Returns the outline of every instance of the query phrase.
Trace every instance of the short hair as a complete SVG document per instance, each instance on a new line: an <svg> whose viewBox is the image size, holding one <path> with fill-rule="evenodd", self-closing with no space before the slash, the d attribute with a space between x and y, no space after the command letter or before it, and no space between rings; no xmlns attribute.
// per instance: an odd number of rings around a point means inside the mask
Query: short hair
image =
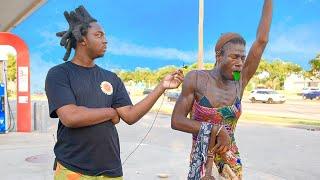
<svg viewBox="0 0 320 180"><path fill-rule="evenodd" d="M64 31L56 33L57 37L61 37L60 45L65 47L66 51L65 56L64 54L63 60L66 61L69 59L71 52L72 48L75 49L77 44L77 42L81 42L83 41L83 37L87 34L91 22L97 22L97 20L91 17L91 16L83 6L82 5L69 13L65 10L64 15L69 25L69 29L66 31Z"/></svg>
<svg viewBox="0 0 320 180"><path fill-rule="evenodd" d="M229 43L236 44L240 44L245 46L246 45L246 41L241 37L237 37L235 38L230 40L224 44L220 50L218 55L223 55L225 51L225 49L224 49L227 44Z"/></svg>
<svg viewBox="0 0 320 180"><path fill-rule="evenodd" d="M237 33L233 32L228 32L226 33L222 33L218 40L217 40L214 51L215 49L216 56L222 55L224 53L223 50L224 45L228 43L229 42L231 42L235 44L239 43L240 44L244 44L244 46L246 42L245 41L241 35Z"/></svg>

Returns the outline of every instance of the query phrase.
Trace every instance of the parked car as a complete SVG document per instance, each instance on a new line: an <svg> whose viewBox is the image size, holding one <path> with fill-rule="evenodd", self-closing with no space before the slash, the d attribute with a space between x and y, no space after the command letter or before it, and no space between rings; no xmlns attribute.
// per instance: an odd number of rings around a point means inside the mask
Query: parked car
<svg viewBox="0 0 320 180"><path fill-rule="evenodd" d="M249 100L253 103L258 102L270 103L284 103L286 101L286 97L285 99L284 95L280 94L274 90L268 89L256 89L251 92L249 96Z"/></svg>
<svg viewBox="0 0 320 180"><path fill-rule="evenodd" d="M301 96L303 96L303 99L312 99L310 100L315 99L320 99L320 91L311 91L307 93L305 93Z"/></svg>
<svg viewBox="0 0 320 180"><path fill-rule="evenodd" d="M176 101L180 95L180 92L168 92L164 95L167 96L168 100L171 101Z"/></svg>
<svg viewBox="0 0 320 180"><path fill-rule="evenodd" d="M312 92L316 91L320 91L320 88L316 87L307 87L303 88L300 94L301 95L302 95Z"/></svg>

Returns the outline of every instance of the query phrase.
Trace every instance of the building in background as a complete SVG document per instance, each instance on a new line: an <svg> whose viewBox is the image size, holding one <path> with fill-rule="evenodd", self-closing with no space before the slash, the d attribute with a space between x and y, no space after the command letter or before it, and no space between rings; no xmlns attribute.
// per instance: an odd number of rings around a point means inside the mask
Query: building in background
<svg viewBox="0 0 320 180"><path fill-rule="evenodd" d="M291 75L287 77L284 83L284 90L294 92L300 92L304 89L302 88L315 87L320 87L320 79L312 79L304 78L303 75L301 75L291 74Z"/></svg>

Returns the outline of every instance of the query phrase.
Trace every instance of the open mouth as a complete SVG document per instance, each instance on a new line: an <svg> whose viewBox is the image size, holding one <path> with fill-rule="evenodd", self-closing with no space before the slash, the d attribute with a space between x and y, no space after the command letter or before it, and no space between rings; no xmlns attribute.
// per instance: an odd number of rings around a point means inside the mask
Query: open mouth
<svg viewBox="0 0 320 180"><path fill-rule="evenodd" d="M241 72L239 71L233 71L233 72L232 76L233 74L233 79L237 81L240 80Z"/></svg>
<svg viewBox="0 0 320 180"><path fill-rule="evenodd" d="M241 72L242 70L242 65L234 64L232 68L233 71L236 71Z"/></svg>
<svg viewBox="0 0 320 180"><path fill-rule="evenodd" d="M232 68L232 71L235 72L241 72L242 70L242 68L240 67L236 67Z"/></svg>

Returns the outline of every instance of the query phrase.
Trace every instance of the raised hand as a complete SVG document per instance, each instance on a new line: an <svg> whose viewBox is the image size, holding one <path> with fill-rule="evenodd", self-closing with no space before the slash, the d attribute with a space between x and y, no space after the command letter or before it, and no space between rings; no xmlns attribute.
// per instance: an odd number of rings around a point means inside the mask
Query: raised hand
<svg viewBox="0 0 320 180"><path fill-rule="evenodd" d="M179 87L179 85L183 82L184 76L182 70L178 69L180 70L177 70L170 74L164 77L164 78L161 83L163 88L168 89L173 89Z"/></svg>

